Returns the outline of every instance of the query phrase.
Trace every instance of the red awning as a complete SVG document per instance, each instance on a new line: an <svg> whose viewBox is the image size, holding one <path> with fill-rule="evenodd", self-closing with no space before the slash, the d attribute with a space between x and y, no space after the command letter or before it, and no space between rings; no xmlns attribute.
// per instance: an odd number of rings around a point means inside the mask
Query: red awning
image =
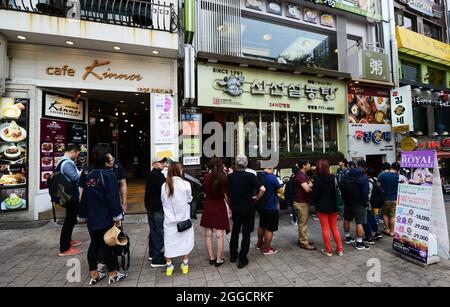
<svg viewBox="0 0 450 307"><path fill-rule="evenodd" d="M437 154L438 158L450 158L450 152L442 151L438 151Z"/></svg>

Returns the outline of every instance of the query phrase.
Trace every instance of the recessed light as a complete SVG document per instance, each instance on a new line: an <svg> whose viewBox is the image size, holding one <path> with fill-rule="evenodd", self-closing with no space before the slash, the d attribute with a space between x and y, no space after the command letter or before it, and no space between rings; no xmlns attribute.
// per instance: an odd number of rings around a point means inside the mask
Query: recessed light
<svg viewBox="0 0 450 307"><path fill-rule="evenodd" d="M125 123L128 123L128 119L127 120L126 118Z"/></svg>
<svg viewBox="0 0 450 307"><path fill-rule="evenodd" d="M139 96L139 93L135 93L135 96Z"/></svg>
<svg viewBox="0 0 450 307"><path fill-rule="evenodd" d="M125 130L122 132L126 133L128 131Z"/></svg>
<svg viewBox="0 0 450 307"><path fill-rule="evenodd" d="M122 115L125 116L127 114L124 112L122 112Z"/></svg>
<svg viewBox="0 0 450 307"><path fill-rule="evenodd" d="M66 44L70 45L74 45L74 42L72 41L66 41Z"/></svg>
<svg viewBox="0 0 450 307"><path fill-rule="evenodd" d="M85 90L81 90L80 93L85 94L89 93Z"/></svg>
<svg viewBox="0 0 450 307"><path fill-rule="evenodd" d="M112 47L116 50L120 50L122 49L118 46L117 46Z"/></svg>
<svg viewBox="0 0 450 307"><path fill-rule="evenodd" d="M263 35L263 39L267 41L271 40L272 39L272 35L268 34L264 34L266 35Z"/></svg>
<svg viewBox="0 0 450 307"><path fill-rule="evenodd" d="M353 82L356 84L357 84L361 83L358 81Z"/></svg>
<svg viewBox="0 0 450 307"><path fill-rule="evenodd" d="M150 109L146 108L145 107L145 111L148 111Z"/></svg>
<svg viewBox="0 0 450 307"><path fill-rule="evenodd" d="M122 100L120 100L120 103L124 103L124 101Z"/></svg>
<svg viewBox="0 0 450 307"><path fill-rule="evenodd" d="M102 118L101 117L100 122L104 122L104 119Z"/></svg>
<svg viewBox="0 0 450 307"><path fill-rule="evenodd" d="M152 52L154 55L158 55L159 53L159 51L155 50Z"/></svg>
<svg viewBox="0 0 450 307"><path fill-rule="evenodd" d="M130 124L130 127L134 127L134 124Z"/></svg>
<svg viewBox="0 0 450 307"><path fill-rule="evenodd" d="M143 101L140 103L143 105L146 103Z"/></svg>
<svg viewBox="0 0 450 307"><path fill-rule="evenodd" d="M21 40L26 40L27 38L26 37L21 35L17 35L16 37Z"/></svg>
<svg viewBox="0 0 450 307"><path fill-rule="evenodd" d="M117 116L119 116L119 113L117 112L114 114Z"/></svg>

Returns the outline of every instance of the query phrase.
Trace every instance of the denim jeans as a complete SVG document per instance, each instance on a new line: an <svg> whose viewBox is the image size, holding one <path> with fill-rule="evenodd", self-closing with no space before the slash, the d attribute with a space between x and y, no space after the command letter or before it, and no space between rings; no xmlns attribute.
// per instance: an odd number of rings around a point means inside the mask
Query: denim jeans
<svg viewBox="0 0 450 307"><path fill-rule="evenodd" d="M153 263L158 264L165 264L165 260L163 251L164 249L164 213L162 209L157 211L148 211L148 220L150 232L149 239L149 257L151 257Z"/></svg>
<svg viewBox="0 0 450 307"><path fill-rule="evenodd" d="M367 210L367 223L363 225L366 239L368 239L372 238L373 234L373 233L377 233L379 232L378 227L377 220L376 222L375 216L373 210Z"/></svg>

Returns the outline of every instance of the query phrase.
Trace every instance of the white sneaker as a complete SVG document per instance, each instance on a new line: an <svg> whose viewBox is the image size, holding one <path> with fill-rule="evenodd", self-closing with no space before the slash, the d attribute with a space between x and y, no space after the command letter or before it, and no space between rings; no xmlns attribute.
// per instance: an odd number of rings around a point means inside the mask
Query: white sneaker
<svg viewBox="0 0 450 307"><path fill-rule="evenodd" d="M123 280L127 277L127 274L118 272L116 276L112 277L109 278L108 285L110 285L117 284L117 283L122 281Z"/></svg>

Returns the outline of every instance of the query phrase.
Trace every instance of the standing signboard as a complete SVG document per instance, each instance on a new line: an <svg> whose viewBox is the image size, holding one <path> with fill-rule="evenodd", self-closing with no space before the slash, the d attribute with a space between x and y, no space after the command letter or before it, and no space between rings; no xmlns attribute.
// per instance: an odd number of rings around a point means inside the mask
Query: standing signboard
<svg viewBox="0 0 450 307"><path fill-rule="evenodd" d="M436 151L414 151L412 152L403 152L401 159L401 167L405 169L408 178L408 182L399 186L396 215L396 222L393 248L401 253L426 265L434 263L439 261L440 257L447 259L449 255L449 240L442 187Z"/></svg>

